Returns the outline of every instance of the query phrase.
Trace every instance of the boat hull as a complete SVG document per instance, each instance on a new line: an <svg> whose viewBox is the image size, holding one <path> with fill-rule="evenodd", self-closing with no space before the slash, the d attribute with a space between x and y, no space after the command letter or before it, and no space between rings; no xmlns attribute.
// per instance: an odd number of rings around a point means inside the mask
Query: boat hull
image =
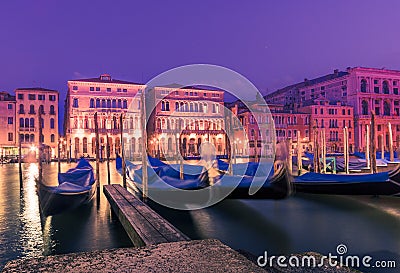
<svg viewBox="0 0 400 273"><path fill-rule="evenodd" d="M42 213L46 216L59 214L67 211L75 209L80 206L91 202L95 194L97 186L93 185L90 190L74 193L67 193L69 194L61 193L55 193L50 191L49 188L41 183L38 183L38 189L40 205Z"/></svg>

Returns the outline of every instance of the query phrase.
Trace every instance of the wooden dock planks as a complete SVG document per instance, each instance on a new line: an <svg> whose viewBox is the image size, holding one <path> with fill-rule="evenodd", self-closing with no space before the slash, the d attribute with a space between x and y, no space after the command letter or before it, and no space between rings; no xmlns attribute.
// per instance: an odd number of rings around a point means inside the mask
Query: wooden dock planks
<svg viewBox="0 0 400 273"><path fill-rule="evenodd" d="M187 241L189 238L145 204L121 186L117 184L113 184L111 185L105 185L103 189L106 196L113 210L118 217L120 221L133 243L137 246L152 245L162 243L181 241Z"/></svg>

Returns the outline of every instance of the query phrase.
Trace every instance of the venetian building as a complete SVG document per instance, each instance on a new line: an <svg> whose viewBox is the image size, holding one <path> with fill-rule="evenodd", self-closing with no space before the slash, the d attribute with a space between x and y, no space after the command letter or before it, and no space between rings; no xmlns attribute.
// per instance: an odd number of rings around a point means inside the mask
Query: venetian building
<svg viewBox="0 0 400 273"><path fill-rule="evenodd" d="M121 132L120 115L123 114L123 139L125 147L132 153L127 156L139 157L142 149L141 143L142 127L140 123L140 101L139 96L136 96L144 86L136 83L113 79L109 74L104 74L97 78L72 80L68 81L68 90L65 102L64 131L65 130L67 156L71 158L77 158L84 156L95 157L95 130L94 113L98 113L98 124L100 144L100 158L106 158L107 137L109 142L110 152L110 157L115 158L117 154L121 154Z"/></svg>
<svg viewBox="0 0 400 273"><path fill-rule="evenodd" d="M22 148L22 153L36 158L37 152L37 148L40 142L44 145L43 155L48 160L57 155L58 139L58 111L59 95L58 91L42 88L19 88L15 90L16 100L16 115L17 129ZM42 134L39 140L39 111L41 114Z"/></svg>
<svg viewBox="0 0 400 273"><path fill-rule="evenodd" d="M145 109L149 112L149 120L147 125L148 139L148 148L151 155L159 157L173 158L178 154L176 150L180 150L181 155L187 158L199 156L200 152L200 145L206 141L210 141L215 146L217 155L226 155L226 140L224 114L224 92L220 90L213 90L201 88L194 88L190 87L184 88L156 87L146 96L146 100L150 100L145 105L154 105L154 109Z"/></svg>
<svg viewBox="0 0 400 273"><path fill-rule="evenodd" d="M5 156L14 155L18 154L17 145L17 138L18 134L16 134L16 126L17 122L16 117L16 113L15 109L16 105L15 97L6 92L0 92L0 127L2 132L0 135L0 156Z"/></svg>

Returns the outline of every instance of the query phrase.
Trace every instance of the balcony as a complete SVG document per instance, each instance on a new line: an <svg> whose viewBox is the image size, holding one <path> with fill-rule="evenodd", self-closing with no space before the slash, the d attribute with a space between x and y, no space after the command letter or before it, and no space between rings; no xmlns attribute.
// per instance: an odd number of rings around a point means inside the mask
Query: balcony
<svg viewBox="0 0 400 273"><path fill-rule="evenodd" d="M50 113L48 114L52 115L56 115L56 111L50 111Z"/></svg>
<svg viewBox="0 0 400 273"><path fill-rule="evenodd" d="M29 111L28 115L29 114L36 114L36 111Z"/></svg>
<svg viewBox="0 0 400 273"><path fill-rule="evenodd" d="M19 130L21 132L35 132L36 131L35 128L30 128L20 127Z"/></svg>
<svg viewBox="0 0 400 273"><path fill-rule="evenodd" d="M20 110L19 109L18 114L25 114L25 111L24 110Z"/></svg>

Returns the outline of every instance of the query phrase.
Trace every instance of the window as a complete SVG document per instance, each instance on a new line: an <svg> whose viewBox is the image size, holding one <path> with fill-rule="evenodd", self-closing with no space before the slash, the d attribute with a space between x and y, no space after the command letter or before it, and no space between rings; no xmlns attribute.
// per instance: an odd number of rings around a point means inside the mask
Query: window
<svg viewBox="0 0 400 273"><path fill-rule="evenodd" d="M399 88L393 88L393 92L396 96L397 95L399 94L398 89Z"/></svg>
<svg viewBox="0 0 400 273"><path fill-rule="evenodd" d="M116 103L117 103L116 99L113 99L112 102L112 108L116 108Z"/></svg>
<svg viewBox="0 0 400 273"><path fill-rule="evenodd" d="M20 118L19 122L20 120L20 125L19 123L20 128L24 128L24 119L22 118Z"/></svg>
<svg viewBox="0 0 400 273"><path fill-rule="evenodd" d="M8 141L13 141L13 133L8 133Z"/></svg>
<svg viewBox="0 0 400 273"><path fill-rule="evenodd" d="M342 109L342 115L345 115L345 109Z"/></svg>
<svg viewBox="0 0 400 273"><path fill-rule="evenodd" d="M50 121L50 128L53 129L55 128L55 122L54 118L51 118Z"/></svg>
<svg viewBox="0 0 400 273"><path fill-rule="evenodd" d="M90 87L90 91L94 91L94 87Z"/></svg>
<svg viewBox="0 0 400 273"><path fill-rule="evenodd" d="M385 101L384 104L384 115L386 116L390 116L390 113L391 111L389 102Z"/></svg>
<svg viewBox="0 0 400 273"><path fill-rule="evenodd" d="M374 89L374 93L379 93L379 87L375 86Z"/></svg>
<svg viewBox="0 0 400 273"><path fill-rule="evenodd" d="M362 100L362 115L368 115L368 102L364 100L363 102Z"/></svg>
<svg viewBox="0 0 400 273"><path fill-rule="evenodd" d="M29 126L30 128L34 128L35 126L35 119L34 118L30 118L29 122ZM26 125L25 127L27 127Z"/></svg>
<svg viewBox="0 0 400 273"><path fill-rule="evenodd" d="M55 135L53 134L52 133L50 138L52 143L56 142L55 141Z"/></svg>
<svg viewBox="0 0 400 273"><path fill-rule="evenodd" d="M106 108L106 100L105 99L102 99L101 103L102 102L101 106L102 108Z"/></svg>
<svg viewBox="0 0 400 273"><path fill-rule="evenodd" d="M55 115L55 110L54 105L51 105L50 108L50 115Z"/></svg>
<svg viewBox="0 0 400 273"><path fill-rule="evenodd" d="M367 92L367 81L364 79L362 79L361 82L361 90L360 91L364 93Z"/></svg>
<svg viewBox="0 0 400 273"><path fill-rule="evenodd" d="M380 108L379 107L375 107L375 113L376 115L380 115Z"/></svg>
<svg viewBox="0 0 400 273"><path fill-rule="evenodd" d="M319 109L315 108L315 114L318 114L318 110Z"/></svg>
<svg viewBox="0 0 400 273"><path fill-rule="evenodd" d="M29 94L28 97L29 100L36 100L36 95L34 94Z"/></svg>
<svg viewBox="0 0 400 273"><path fill-rule="evenodd" d="M93 108L94 108L95 104L94 106L94 100L92 97L90 100L90 106L88 107Z"/></svg>
<svg viewBox="0 0 400 273"><path fill-rule="evenodd" d="M30 105L30 109L29 114L35 114L34 105Z"/></svg>
<svg viewBox="0 0 400 273"><path fill-rule="evenodd" d="M96 99L96 108L100 108L100 99Z"/></svg>
<svg viewBox="0 0 400 273"><path fill-rule="evenodd" d="M8 124L13 124L13 117L8 117Z"/></svg>
<svg viewBox="0 0 400 273"><path fill-rule="evenodd" d="M107 108L111 108L111 99L107 99Z"/></svg>
<svg viewBox="0 0 400 273"><path fill-rule="evenodd" d="M96 91L100 91L100 87L96 87Z"/></svg>
<svg viewBox="0 0 400 273"><path fill-rule="evenodd" d="M123 92L127 92L127 89L123 89Z"/></svg>
<svg viewBox="0 0 400 273"><path fill-rule="evenodd" d="M388 81L384 81L383 84L383 93L385 94L389 94L389 86Z"/></svg>
<svg viewBox="0 0 400 273"><path fill-rule="evenodd" d="M44 107L45 106L41 105L39 107L39 112L42 114L44 114Z"/></svg>
<svg viewBox="0 0 400 273"><path fill-rule="evenodd" d="M320 110L320 114L323 114L324 112L322 108Z"/></svg>
<svg viewBox="0 0 400 273"><path fill-rule="evenodd" d="M107 88L107 90L106 88L107 92L111 92L111 88Z"/></svg>
<svg viewBox="0 0 400 273"><path fill-rule="evenodd" d="M117 92L121 92L121 88L117 88Z"/></svg>
<svg viewBox="0 0 400 273"><path fill-rule="evenodd" d="M378 84L378 80L374 80L374 84Z"/></svg>
<svg viewBox="0 0 400 273"><path fill-rule="evenodd" d="M118 108L122 108L122 103L121 99L118 99Z"/></svg>
<svg viewBox="0 0 400 273"><path fill-rule="evenodd" d="M78 100L79 99L75 98L73 99L73 103L72 107L77 108L79 107Z"/></svg>
<svg viewBox="0 0 400 273"><path fill-rule="evenodd" d="M24 99L24 95L22 94L18 94L18 99L23 100Z"/></svg>
<svg viewBox="0 0 400 273"><path fill-rule="evenodd" d="M123 108L125 109L129 108L127 106L127 100L124 100L123 103Z"/></svg>
<svg viewBox="0 0 400 273"><path fill-rule="evenodd" d="M45 100L45 95L38 95L38 100L43 100L41 101Z"/></svg>
<svg viewBox="0 0 400 273"><path fill-rule="evenodd" d="M49 95L49 100L52 101L56 101L56 95Z"/></svg>
<svg viewBox="0 0 400 273"><path fill-rule="evenodd" d="M73 86L73 90L78 90L78 86Z"/></svg>
<svg viewBox="0 0 400 273"><path fill-rule="evenodd" d="M12 104L8 104L8 106L7 106L9 110L13 109L13 105Z"/></svg>

